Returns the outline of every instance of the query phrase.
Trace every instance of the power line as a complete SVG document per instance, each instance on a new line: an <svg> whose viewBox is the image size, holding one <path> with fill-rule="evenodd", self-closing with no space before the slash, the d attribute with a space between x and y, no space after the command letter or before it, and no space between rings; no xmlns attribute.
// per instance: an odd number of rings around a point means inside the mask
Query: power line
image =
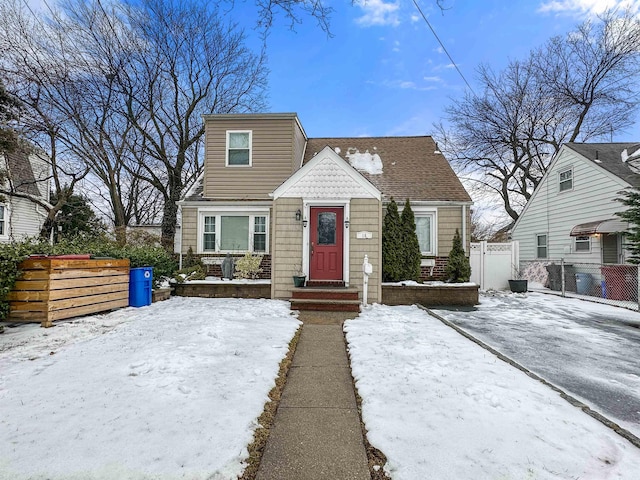
<svg viewBox="0 0 640 480"><path fill-rule="evenodd" d="M428 26L431 31L441 47L454 67L469 89L475 97L475 92L458 67L457 63L454 61L441 40L432 26L425 15L416 0L412 0L415 6L421 15L423 19Z"/></svg>

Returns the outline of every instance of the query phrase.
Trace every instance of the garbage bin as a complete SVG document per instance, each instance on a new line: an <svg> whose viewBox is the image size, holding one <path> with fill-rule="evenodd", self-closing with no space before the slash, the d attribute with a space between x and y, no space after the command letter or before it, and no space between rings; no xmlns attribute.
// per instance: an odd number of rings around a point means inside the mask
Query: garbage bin
<svg viewBox="0 0 640 480"><path fill-rule="evenodd" d="M583 295L590 295L592 290L594 286L594 281L593 276L588 273L582 273L580 272L575 274L576 288L576 293Z"/></svg>
<svg viewBox="0 0 640 480"><path fill-rule="evenodd" d="M562 265L556 264L550 264L545 267L548 272L548 280L550 290L561 291L562 289ZM576 284L575 269L572 264L565 264L564 267L565 291L576 292Z"/></svg>
<svg viewBox="0 0 640 480"><path fill-rule="evenodd" d="M141 267L130 269L129 298L129 305L136 307L149 306L152 302L152 273L153 267Z"/></svg>
<svg viewBox="0 0 640 480"><path fill-rule="evenodd" d="M615 300L633 301L637 301L638 297L638 267L634 265L608 265L601 267L601 271L604 277L605 287L607 298Z"/></svg>

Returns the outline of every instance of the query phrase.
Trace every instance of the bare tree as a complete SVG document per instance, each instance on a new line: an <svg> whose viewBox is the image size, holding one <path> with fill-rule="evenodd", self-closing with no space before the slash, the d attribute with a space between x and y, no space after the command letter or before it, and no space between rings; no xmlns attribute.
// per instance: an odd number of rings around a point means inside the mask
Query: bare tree
<svg viewBox="0 0 640 480"><path fill-rule="evenodd" d="M177 212L176 202L180 200L184 187L192 182L201 170L201 141L205 131L200 115L207 113L253 112L263 110L266 73L264 53L255 55L246 48L244 34L233 25L224 25L214 11L198 3L168 4L160 0L143 0L137 8L130 7L126 10L128 22L136 38L141 39L137 50L130 53L123 64L114 66L119 87L126 97L126 116L141 138L139 146L144 154L144 160L136 165L141 167L140 172L130 168L130 172L151 185L161 193L164 203L162 218L162 244L168 249L173 249Z"/></svg>
<svg viewBox="0 0 640 480"><path fill-rule="evenodd" d="M589 20L564 37L554 37L523 61L511 61L505 70L497 74L485 66L479 67L479 79L483 88L480 94L467 93L463 99L453 102L447 109L447 119L452 127L437 126L437 138L460 174L486 191L491 191L500 198L507 214L515 220L545 173L552 159L563 143L605 138L631 125L638 106L638 75L640 71L640 20L626 10L621 16L610 11L594 22Z"/></svg>
<svg viewBox="0 0 640 480"><path fill-rule="evenodd" d="M159 195L162 201L163 244L169 249L173 248L177 207L183 188L197 176L202 168L200 143L204 132L201 115L205 113L241 112L263 110L266 73L264 53L255 55L244 46L244 34L234 26L222 24L214 8L199 2L165 2L158 0L144 0L136 5L120 2L68 0L60 13L50 9L46 19L35 15L15 0L8 0L0 9L0 44L8 51L0 67L11 83L14 95L25 99L33 118L34 133L39 126L54 136L55 148L90 170L92 178L101 181L100 193L105 195L118 240L125 242L125 228L131 221L151 218L141 201L156 208ZM62 201L66 196L60 190L55 197Z"/></svg>

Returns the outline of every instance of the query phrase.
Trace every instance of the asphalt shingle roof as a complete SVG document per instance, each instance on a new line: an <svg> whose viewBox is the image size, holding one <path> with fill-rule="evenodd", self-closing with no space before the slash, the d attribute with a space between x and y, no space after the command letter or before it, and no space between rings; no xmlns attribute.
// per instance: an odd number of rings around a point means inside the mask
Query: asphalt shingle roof
<svg viewBox="0 0 640 480"><path fill-rule="evenodd" d="M19 192L38 196L40 193L37 187L36 182L28 152L18 150L14 152L4 154L10 178L14 188Z"/></svg>
<svg viewBox="0 0 640 480"><path fill-rule="evenodd" d="M635 187L640 187L640 174L634 172L629 166L629 162L622 162L622 152L626 149L629 156L640 149L640 143L635 142L629 143L584 143L570 142L565 145L591 161ZM630 160L636 159L634 163L640 166L640 158L634 157Z"/></svg>
<svg viewBox="0 0 640 480"><path fill-rule="evenodd" d="M426 136L414 137L367 137L345 138L309 138L303 162L306 163L325 147L329 146L342 158L348 162L347 155L357 152L364 153L368 151L371 155L378 154L383 164L382 174L371 174L363 171L359 172L382 192L384 201L393 197L398 202L404 202L407 198L411 201L438 201L471 202L471 199L446 159L440 152L436 153L438 147L432 137Z"/></svg>

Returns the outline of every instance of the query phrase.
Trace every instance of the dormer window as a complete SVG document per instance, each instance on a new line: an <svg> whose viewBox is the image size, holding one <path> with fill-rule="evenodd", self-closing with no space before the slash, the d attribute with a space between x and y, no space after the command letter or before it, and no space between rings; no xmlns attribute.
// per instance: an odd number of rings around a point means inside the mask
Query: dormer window
<svg viewBox="0 0 640 480"><path fill-rule="evenodd" d="M559 192L569 191L573 189L573 183L572 168L567 168L569 169L564 170L559 173Z"/></svg>
<svg viewBox="0 0 640 480"><path fill-rule="evenodd" d="M226 166L251 166L252 160L252 131L227 131L227 145Z"/></svg>

